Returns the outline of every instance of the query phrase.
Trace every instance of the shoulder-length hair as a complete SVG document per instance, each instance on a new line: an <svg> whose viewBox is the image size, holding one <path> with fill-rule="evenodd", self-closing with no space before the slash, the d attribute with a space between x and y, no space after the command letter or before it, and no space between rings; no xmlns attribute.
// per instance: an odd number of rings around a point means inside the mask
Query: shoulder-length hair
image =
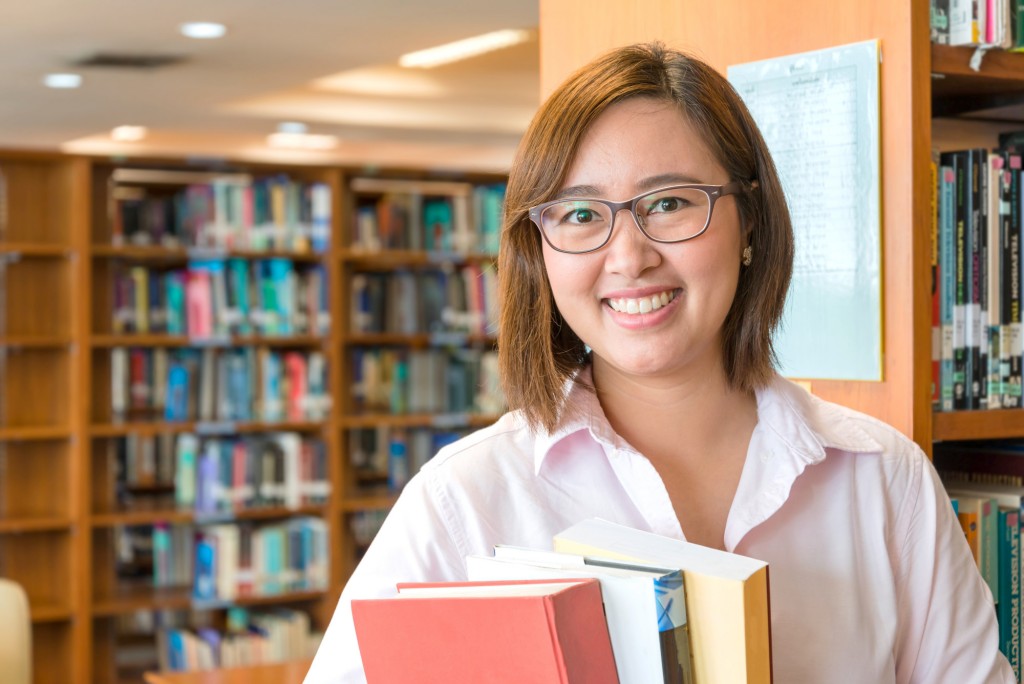
<svg viewBox="0 0 1024 684"><path fill-rule="evenodd" d="M628 46L608 53L570 76L541 106L520 143L509 175L498 264L500 301L499 362L504 392L510 409L520 409L533 429L554 430L562 413L566 382L587 362L585 345L563 319L554 302L542 256L541 235L529 219L529 209L552 198L560 191L583 138L593 122L612 105L629 98L644 97L674 103L698 133L732 180L757 180L758 189L736 196L741 222L754 253L751 265L741 268L736 294L722 329L724 368L730 387L748 392L764 386L772 377L777 362L771 339L780 319L792 271L793 232L782 188L767 146L744 103L726 79L703 62L657 43Z"/></svg>

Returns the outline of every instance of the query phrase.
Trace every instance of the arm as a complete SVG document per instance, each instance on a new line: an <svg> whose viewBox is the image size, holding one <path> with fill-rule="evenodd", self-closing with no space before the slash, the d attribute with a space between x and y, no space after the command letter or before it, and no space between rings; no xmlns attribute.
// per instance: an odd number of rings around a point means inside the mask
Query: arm
<svg viewBox="0 0 1024 684"><path fill-rule="evenodd" d="M436 485L436 473L428 467L409 482L344 589L322 642L304 682L308 684L358 684L365 681L350 609L351 599L395 596L395 583L409 581L441 581L465 579L464 555L457 547L448 529L449 519L440 490Z"/></svg>
<svg viewBox="0 0 1024 684"><path fill-rule="evenodd" d="M917 449L910 460L911 471L895 535L894 563L899 615L899 631L896 644L897 682L911 684L1016 682L1009 663L999 651L998 627L991 593L981 577L944 489L931 462Z"/></svg>

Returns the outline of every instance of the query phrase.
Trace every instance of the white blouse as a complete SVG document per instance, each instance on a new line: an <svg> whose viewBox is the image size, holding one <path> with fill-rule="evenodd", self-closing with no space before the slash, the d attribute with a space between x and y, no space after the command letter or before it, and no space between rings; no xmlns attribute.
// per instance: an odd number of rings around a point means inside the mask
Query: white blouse
<svg viewBox="0 0 1024 684"><path fill-rule="evenodd" d="M998 630L991 593L980 576L947 497L929 460L914 443L883 422L816 398L780 377L757 394L758 419L724 533L727 550L769 562L774 681L782 684L835 682L953 684L1015 681L1009 664L998 650ZM594 394L576 386L568 400L581 409L551 434L534 434L516 412L442 450L408 484L344 590L305 684L365 682L349 608L351 599L394 595L396 582L466 580L465 555L488 554L499 543L550 550L554 534L586 518L597 517L679 539L684 537L664 484L650 462L612 431Z"/></svg>

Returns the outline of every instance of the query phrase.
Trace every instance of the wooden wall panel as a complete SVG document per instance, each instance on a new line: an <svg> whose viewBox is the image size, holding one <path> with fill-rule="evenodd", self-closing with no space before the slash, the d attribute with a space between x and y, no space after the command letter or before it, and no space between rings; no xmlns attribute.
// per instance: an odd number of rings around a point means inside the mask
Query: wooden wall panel
<svg viewBox="0 0 1024 684"><path fill-rule="evenodd" d="M724 73L728 65L879 38L883 57L881 77L884 330L884 382L812 382L812 390L819 396L859 409L887 421L928 448L931 428L930 409L927 405L930 347L928 309L913 303L927 303L929 188L927 157L914 152L927 147L929 116L927 4L920 1L839 3L829 0L787 0L758 4L743 0L711 2L647 0L625 3L610 0L540 0L541 88L545 97L572 71L609 49L634 42L657 40L696 55Z"/></svg>

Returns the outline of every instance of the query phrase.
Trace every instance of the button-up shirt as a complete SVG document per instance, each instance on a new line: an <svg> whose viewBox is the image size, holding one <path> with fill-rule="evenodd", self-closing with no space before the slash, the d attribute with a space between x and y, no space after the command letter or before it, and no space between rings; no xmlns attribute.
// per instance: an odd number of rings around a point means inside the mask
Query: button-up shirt
<svg viewBox="0 0 1024 684"><path fill-rule="evenodd" d="M949 500L929 460L913 442L880 421L815 397L779 376L756 394L758 419L725 527L725 549L768 562L774 681L781 684L862 683L962 684L1015 681L1007 660L998 652L998 630L991 593L981 578ZM576 384L569 390L568 405L573 407L553 433L534 432L517 412L443 449L409 482L346 586L305 683L364 682L350 608L351 599L394 596L396 582L466 580L465 555L490 553L496 543L551 550L553 535L584 519L597 517L677 539L685 538L663 481L651 463L612 430L594 393Z"/></svg>

